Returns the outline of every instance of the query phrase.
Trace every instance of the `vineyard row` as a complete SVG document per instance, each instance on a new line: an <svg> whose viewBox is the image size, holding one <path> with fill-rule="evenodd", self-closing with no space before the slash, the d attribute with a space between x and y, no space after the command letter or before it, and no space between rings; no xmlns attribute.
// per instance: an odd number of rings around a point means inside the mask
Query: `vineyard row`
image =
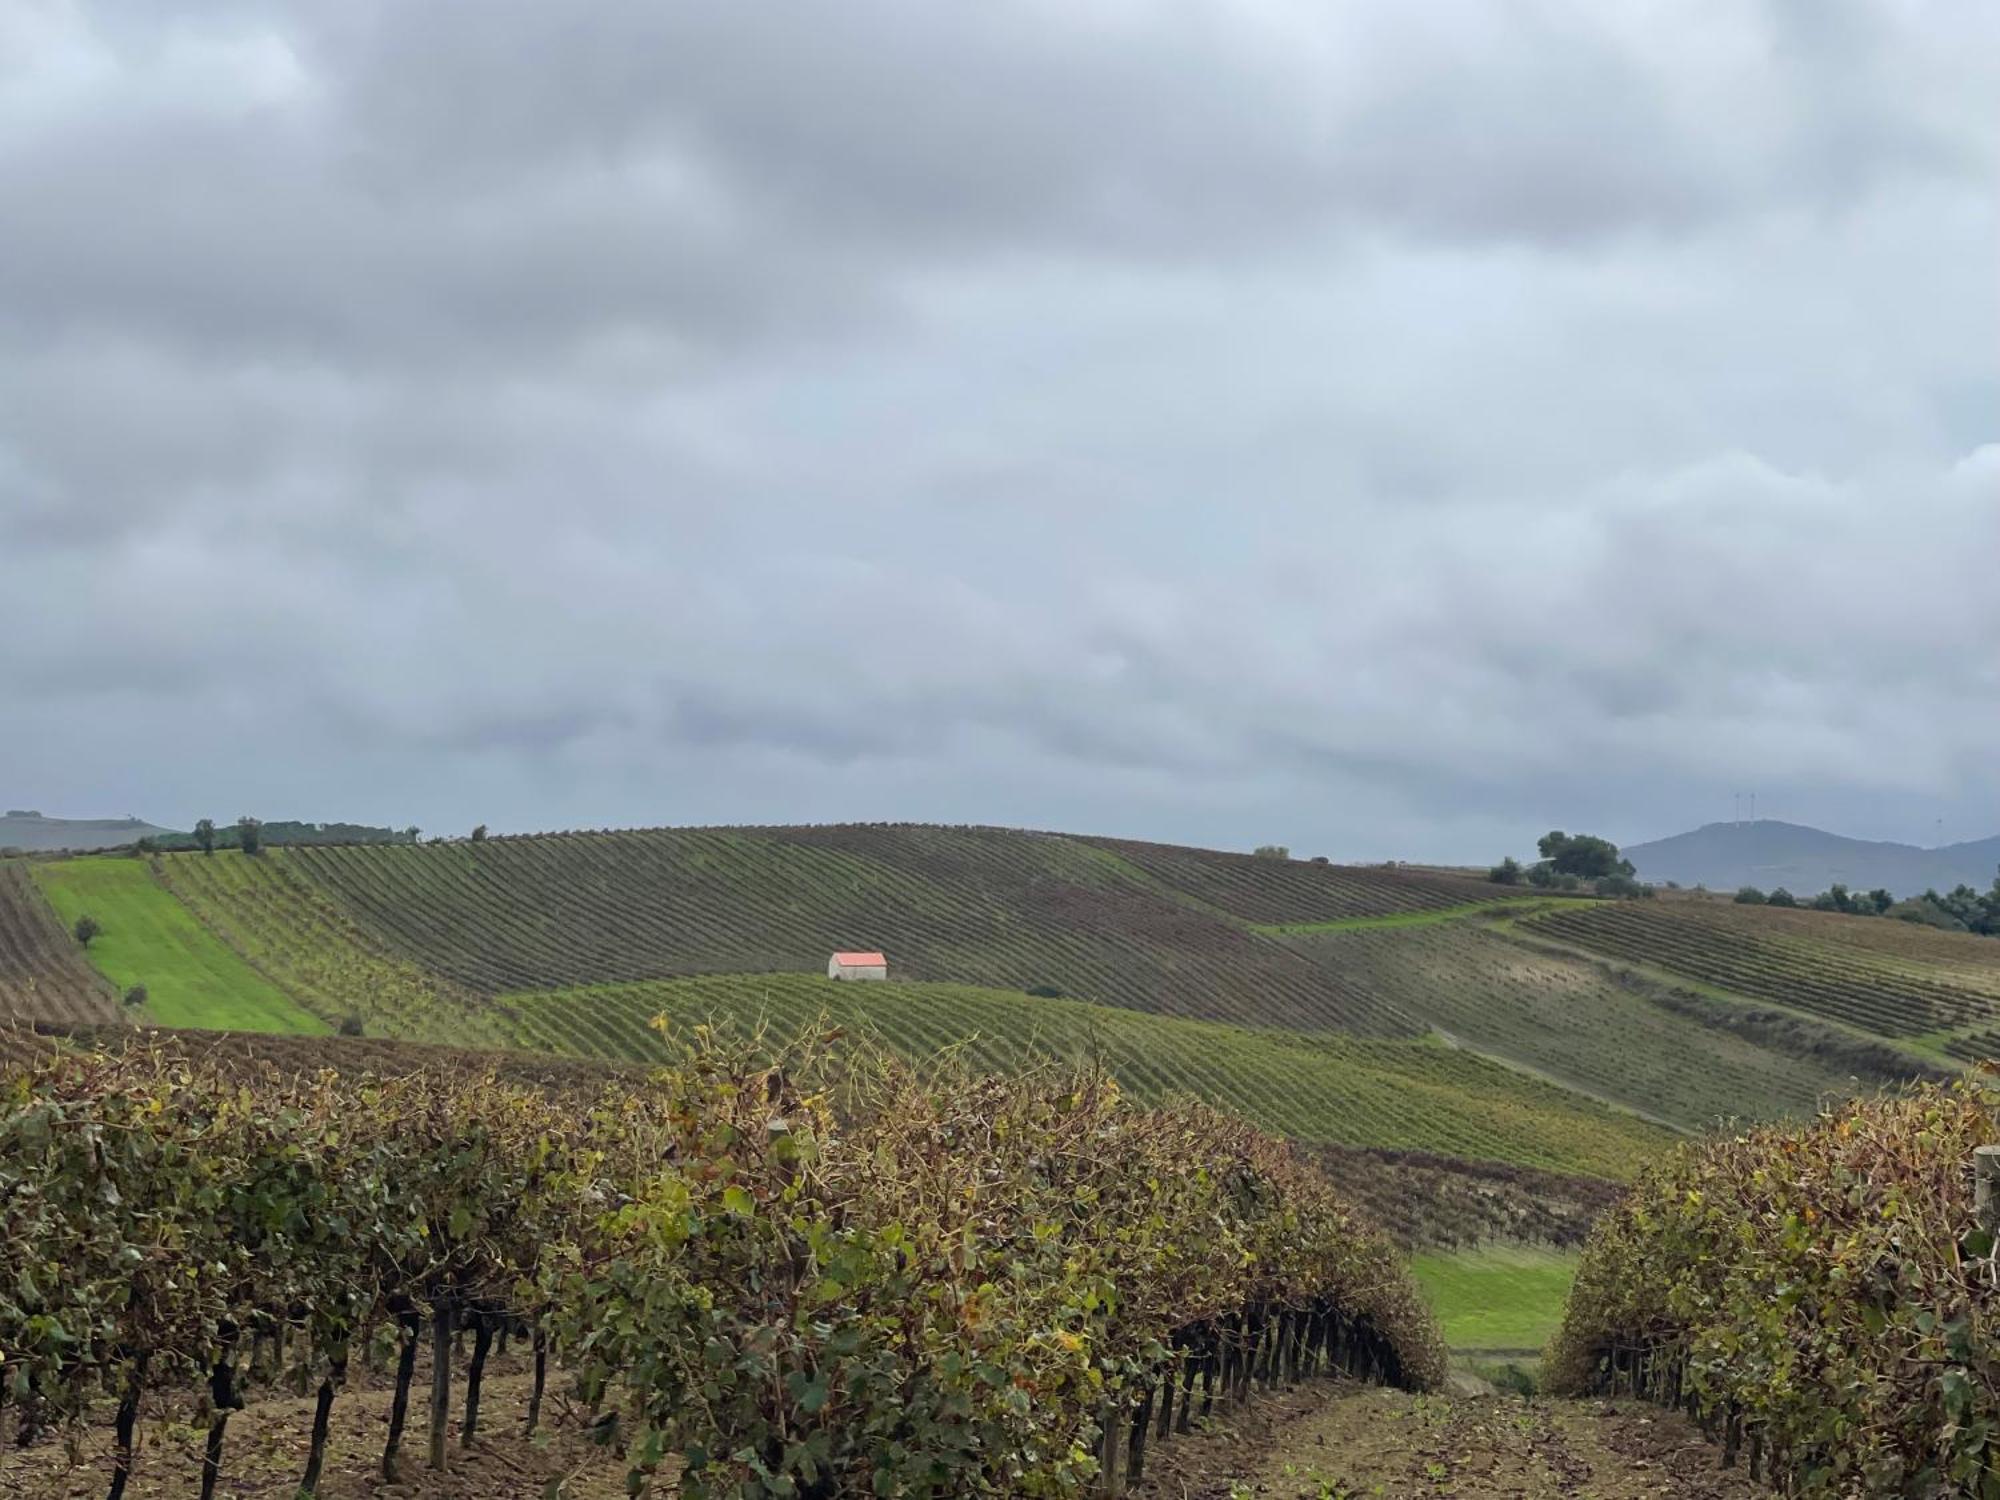
<svg viewBox="0 0 2000 1500"><path fill-rule="evenodd" d="M1751 1473L1810 1497L1992 1496L2000 1492L1995 1436L2000 1436L2000 1287L1992 1222L1978 1223L1971 1190L1974 1150L2000 1137L1993 1097L1979 1084L1962 1082L1850 1106L1805 1126L1721 1137L1684 1147L1647 1175L1592 1233L1546 1367L1552 1384L1564 1393L1634 1393L1689 1411L1723 1442L1726 1463L1746 1454Z"/></svg>
<svg viewBox="0 0 2000 1500"><path fill-rule="evenodd" d="M746 1046L698 1032L640 1090L616 1084L542 1089L466 1073L312 1078L216 1069L158 1049L47 1055L0 1084L0 1344L17 1445L88 1422L100 1392L116 1402L112 1500L128 1485L141 1407L163 1404L208 1427L204 1496L223 1470L227 1422L274 1345L319 1389L301 1489L316 1490L330 1418L354 1351L380 1329L397 1375L382 1470L395 1482L417 1351L428 1325L434 1362L428 1464L443 1467L454 1329L475 1331L463 1434L476 1432L480 1370L500 1327L524 1329L536 1352L530 1426L552 1373L628 1455L635 1492L677 1476L683 1494L1073 1495L1142 1460L1148 1434L1184 1429L1198 1376L1207 1399L1333 1366L1418 1389L1443 1378L1442 1342L1401 1261L1343 1204L1310 1161L1253 1128L1202 1106L1141 1107L1089 1070L1004 1079L910 1068L881 1053L832 1050L820 1035Z"/></svg>

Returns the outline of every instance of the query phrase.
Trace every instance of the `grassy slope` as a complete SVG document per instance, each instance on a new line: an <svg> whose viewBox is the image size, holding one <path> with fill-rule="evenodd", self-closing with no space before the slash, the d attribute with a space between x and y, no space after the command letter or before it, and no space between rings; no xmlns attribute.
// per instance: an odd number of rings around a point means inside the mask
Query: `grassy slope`
<svg viewBox="0 0 2000 1500"><path fill-rule="evenodd" d="M104 929L89 951L90 961L121 991L142 983L148 991L147 1014L161 1024L274 1032L325 1032L329 1027L264 978L208 930L152 876L144 861L122 857L97 857L36 864L33 875L66 926L88 912Z"/></svg>
<svg viewBox="0 0 2000 1500"><path fill-rule="evenodd" d="M1670 1139L1658 1128L1471 1055L1431 1043L1302 1035L1145 1015L1121 1009L966 986L927 984L856 985L799 975L718 977L501 997L523 1046L606 1057L646 1058L661 1045L648 1023L658 1014L686 1024L718 1018L749 1027L764 1019L787 1028L818 1018L871 1032L907 1054L922 1055L961 1043L981 1065L1011 1069L1048 1058L1100 1057L1141 1098L1184 1090L1301 1139L1424 1150L1621 1179Z"/></svg>
<svg viewBox="0 0 2000 1500"><path fill-rule="evenodd" d="M1556 1329L1575 1269L1577 1254L1514 1245L1416 1255L1411 1267L1439 1318L1447 1341L1455 1352L1539 1351Z"/></svg>

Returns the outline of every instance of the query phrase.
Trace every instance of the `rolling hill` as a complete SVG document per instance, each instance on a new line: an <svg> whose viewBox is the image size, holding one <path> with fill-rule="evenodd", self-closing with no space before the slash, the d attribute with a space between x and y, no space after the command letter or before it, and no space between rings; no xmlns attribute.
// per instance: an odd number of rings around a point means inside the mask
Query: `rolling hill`
<svg viewBox="0 0 2000 1500"><path fill-rule="evenodd" d="M1502 1163L1596 1180L1622 1179L1676 1130L1810 1112L1820 1100L1947 1067L2000 1027L2000 945L1893 924L1682 897L1624 904L1545 895L1434 871L1341 866L1063 834L917 825L667 829L232 853L90 856L0 865L0 1008L53 1026L148 1022L269 1032L310 1050L316 1032L640 1063L659 1054L653 1018L795 1025L820 1013L909 1053L961 1044L995 1067L1094 1055L1143 1096L1186 1089L1326 1148L1473 1162L1489 1182ZM820 978L828 951L853 946L890 954L892 983L852 987ZM86 959L66 930L86 910L105 927ZM127 1012L115 995L144 984L146 1005Z"/></svg>
<svg viewBox="0 0 2000 1500"><path fill-rule="evenodd" d="M2000 865L2000 836L1928 849L1904 843L1857 840L1801 825L1766 819L1736 823L1716 823L1673 837L1628 846L1623 850L1644 880L1729 891L1746 885L1768 890L1781 886L1800 896L1818 894L1838 882L1858 891L1885 888L1898 897L1914 896L1929 888L1948 890L1962 883L1983 890L1991 884Z"/></svg>

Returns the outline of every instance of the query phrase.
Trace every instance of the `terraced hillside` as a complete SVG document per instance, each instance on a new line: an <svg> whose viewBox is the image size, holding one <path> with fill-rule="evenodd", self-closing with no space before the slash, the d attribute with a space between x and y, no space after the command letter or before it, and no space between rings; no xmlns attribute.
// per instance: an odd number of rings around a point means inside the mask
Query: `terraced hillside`
<svg viewBox="0 0 2000 1500"><path fill-rule="evenodd" d="M1572 1093L1447 1045L1251 1029L969 986L937 984L854 985L809 975L740 975L504 996L499 1004L518 1024L517 1041L536 1050L613 1059L665 1057L654 1017L689 1025L719 1020L749 1030L765 1022L786 1033L821 1016L915 1056L961 1046L983 1070L1007 1072L1050 1059L1096 1058L1141 1098L1193 1093L1298 1139L1494 1158L1571 1173L1621 1178L1668 1143L1667 1132Z"/></svg>
<svg viewBox="0 0 2000 1500"><path fill-rule="evenodd" d="M118 999L108 982L90 966L72 935L30 882L24 864L0 862L0 1023L46 1020L117 1021Z"/></svg>
<svg viewBox="0 0 2000 1500"><path fill-rule="evenodd" d="M1816 912L1743 907L1715 899L1684 897L1570 908L1537 914L1521 924L1528 933L1683 979L1722 994L1755 998L1869 1034L1950 1051L2000 1022L2000 943L1890 921Z"/></svg>

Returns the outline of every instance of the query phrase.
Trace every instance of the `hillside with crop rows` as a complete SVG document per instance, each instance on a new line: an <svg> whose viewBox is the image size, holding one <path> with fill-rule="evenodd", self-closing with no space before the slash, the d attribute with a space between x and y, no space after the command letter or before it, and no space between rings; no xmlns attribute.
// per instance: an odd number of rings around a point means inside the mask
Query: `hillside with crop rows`
<svg viewBox="0 0 2000 1500"><path fill-rule="evenodd" d="M910 1057L961 1044L986 1067L1021 1068L1048 1057L1099 1056L1141 1098L1185 1089L1304 1140L1622 1179L1673 1130L1810 1113L1818 1102L1903 1079L1979 1049L2000 1003L2000 967L1979 943L1892 923L1671 898L1605 903L1450 874L987 828L850 824L842 827L662 829L396 844L76 858L0 866L0 998L14 1015L67 1025L163 1024L310 1036L334 1032L642 1063L660 1055L654 1017L795 1024L822 1007ZM888 951L893 982L866 994L816 978L836 947ZM86 953L67 934L83 913L104 926Z"/></svg>
<svg viewBox="0 0 2000 1500"><path fill-rule="evenodd" d="M1645 902L1575 906L1536 914L1522 925L1536 935L1658 971L1733 995L1768 1001L1873 1035L1909 1041L1933 1041L1990 1026L2000 1014L2000 943L1885 919L1743 907L1711 898L1681 897Z"/></svg>
<svg viewBox="0 0 2000 1500"><path fill-rule="evenodd" d="M653 1024L658 1017L685 1027L719 1020L746 1034L767 1023L786 1032L821 1016L916 1059L955 1049L981 1068L1018 1073L1050 1060L1099 1063L1140 1099L1199 1096L1295 1139L1496 1159L1603 1178L1625 1178L1668 1143L1669 1134L1635 1117L1449 1045L1234 1027L998 990L940 984L852 985L808 975L727 976L502 997L521 1045L558 1054L649 1060L671 1054L673 1042Z"/></svg>

